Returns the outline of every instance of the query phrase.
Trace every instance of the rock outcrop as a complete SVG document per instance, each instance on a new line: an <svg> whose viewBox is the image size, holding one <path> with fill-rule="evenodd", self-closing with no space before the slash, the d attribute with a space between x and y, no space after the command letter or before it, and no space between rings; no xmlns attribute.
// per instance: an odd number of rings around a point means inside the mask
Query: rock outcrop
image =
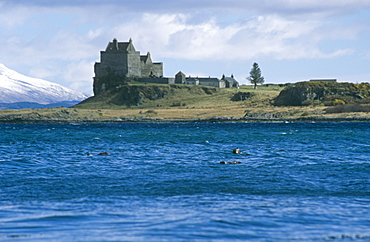
<svg viewBox="0 0 370 242"><path fill-rule="evenodd" d="M291 115L291 113L285 112L269 112L263 111L251 112L248 110L246 110L245 113L246 113L244 117L246 119L250 118L255 119L266 120L281 119Z"/></svg>
<svg viewBox="0 0 370 242"><path fill-rule="evenodd" d="M313 104L316 102L318 104L323 103L327 105L335 104L335 100L341 101L344 103L350 103L359 100L367 98L370 94L370 84L366 83L359 84L347 83L325 82L299 82L282 90L278 97L274 98L274 104L277 106L301 106Z"/></svg>
<svg viewBox="0 0 370 242"><path fill-rule="evenodd" d="M112 103L116 105L137 106L138 106L142 105L145 99L154 100L162 99L163 98L168 94L170 90L161 87L153 86L148 87L138 86L131 86L127 85L122 88L121 87L120 93L117 97L112 100Z"/></svg>
<svg viewBox="0 0 370 242"><path fill-rule="evenodd" d="M244 101L254 96L256 94L249 92L237 92L231 99L231 101Z"/></svg>

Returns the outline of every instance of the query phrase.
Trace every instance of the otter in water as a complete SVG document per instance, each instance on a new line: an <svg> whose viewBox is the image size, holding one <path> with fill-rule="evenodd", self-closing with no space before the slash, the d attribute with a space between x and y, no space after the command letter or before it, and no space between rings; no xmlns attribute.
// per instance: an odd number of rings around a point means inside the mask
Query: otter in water
<svg viewBox="0 0 370 242"><path fill-rule="evenodd" d="M235 148L233 151L234 154L249 155L244 153L242 152L241 152L239 148Z"/></svg>
<svg viewBox="0 0 370 242"><path fill-rule="evenodd" d="M242 162L239 161L233 161L231 162L221 161L220 164L237 164Z"/></svg>
<svg viewBox="0 0 370 242"><path fill-rule="evenodd" d="M100 153L97 155L112 155L108 152L102 152L104 153Z"/></svg>
<svg viewBox="0 0 370 242"><path fill-rule="evenodd" d="M233 151L234 154L240 154L241 152L239 148L235 148Z"/></svg>

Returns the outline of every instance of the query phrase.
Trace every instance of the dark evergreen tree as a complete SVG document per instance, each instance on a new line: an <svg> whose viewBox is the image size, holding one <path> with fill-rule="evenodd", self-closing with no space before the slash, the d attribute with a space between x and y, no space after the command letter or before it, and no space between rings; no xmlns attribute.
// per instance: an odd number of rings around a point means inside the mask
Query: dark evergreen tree
<svg viewBox="0 0 370 242"><path fill-rule="evenodd" d="M261 74L261 70L258 64L256 63L254 63L252 68L249 74L250 74L247 78L248 81L250 81L250 83L254 85L254 89L258 88L257 87L257 84L263 84L264 82L264 78Z"/></svg>

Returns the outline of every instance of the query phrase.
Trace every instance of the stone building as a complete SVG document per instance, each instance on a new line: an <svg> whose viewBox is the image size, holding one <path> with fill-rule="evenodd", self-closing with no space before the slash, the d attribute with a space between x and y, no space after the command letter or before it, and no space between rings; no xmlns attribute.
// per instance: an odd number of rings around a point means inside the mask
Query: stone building
<svg viewBox="0 0 370 242"><path fill-rule="evenodd" d="M230 76L232 77L225 77L225 75L223 75L221 81L222 79L225 83L225 88L239 88L239 84L236 79L235 79L233 75Z"/></svg>
<svg viewBox="0 0 370 242"><path fill-rule="evenodd" d="M115 39L108 44L105 51L100 51L100 62L95 63L94 68L95 75L94 80L94 94L99 94L111 85L117 85L116 81L108 80L106 79L110 76L122 77L130 79L136 78L148 78L163 77L163 63L154 63L149 52L147 54L142 56L139 51L136 51L131 39L127 42L119 42Z"/></svg>
<svg viewBox="0 0 370 242"><path fill-rule="evenodd" d="M225 77L225 75L223 75L221 79L213 77L186 77L185 74L180 71L176 74L175 79L175 84L199 85L216 87L221 88L239 88L239 84L234 78L232 74L231 77Z"/></svg>
<svg viewBox="0 0 370 242"><path fill-rule="evenodd" d="M140 51L136 51L131 38L128 42L119 42L115 38L112 43L110 41L105 50L100 52L100 62L96 62L94 66L94 71L95 73L93 91L95 96L103 92L108 88L118 86L126 83L127 81L134 80L145 83L173 84L201 85L222 88L237 88L240 86L233 76L229 77L223 76L221 79L212 77L186 77L184 73L180 72L176 74L175 78L169 78L163 77L163 63L154 63L149 52L145 55L140 55Z"/></svg>
<svg viewBox="0 0 370 242"><path fill-rule="evenodd" d="M100 51L100 63L96 62L94 67L95 73L95 78L108 75L110 70L111 71L118 75L123 75L130 78L137 77L135 78L152 77L163 77L163 63L153 63L150 53L148 51L147 55L141 56L139 51L136 51L131 39L127 42L119 42L115 39L109 43L105 51Z"/></svg>
<svg viewBox="0 0 370 242"><path fill-rule="evenodd" d="M219 79L220 78L210 77L204 77L200 78L196 78L199 80L199 85L215 87L221 88L225 88L225 83L224 81Z"/></svg>

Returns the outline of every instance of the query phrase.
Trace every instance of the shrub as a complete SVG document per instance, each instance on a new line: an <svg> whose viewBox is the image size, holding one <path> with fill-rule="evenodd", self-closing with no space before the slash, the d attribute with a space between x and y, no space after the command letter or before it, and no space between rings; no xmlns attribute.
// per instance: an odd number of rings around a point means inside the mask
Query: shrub
<svg viewBox="0 0 370 242"><path fill-rule="evenodd" d="M332 105L334 106L339 105L344 105L345 103L346 102L340 99L335 99L332 101Z"/></svg>
<svg viewBox="0 0 370 242"><path fill-rule="evenodd" d="M175 102L170 106L175 107L177 107L182 106L181 102Z"/></svg>

